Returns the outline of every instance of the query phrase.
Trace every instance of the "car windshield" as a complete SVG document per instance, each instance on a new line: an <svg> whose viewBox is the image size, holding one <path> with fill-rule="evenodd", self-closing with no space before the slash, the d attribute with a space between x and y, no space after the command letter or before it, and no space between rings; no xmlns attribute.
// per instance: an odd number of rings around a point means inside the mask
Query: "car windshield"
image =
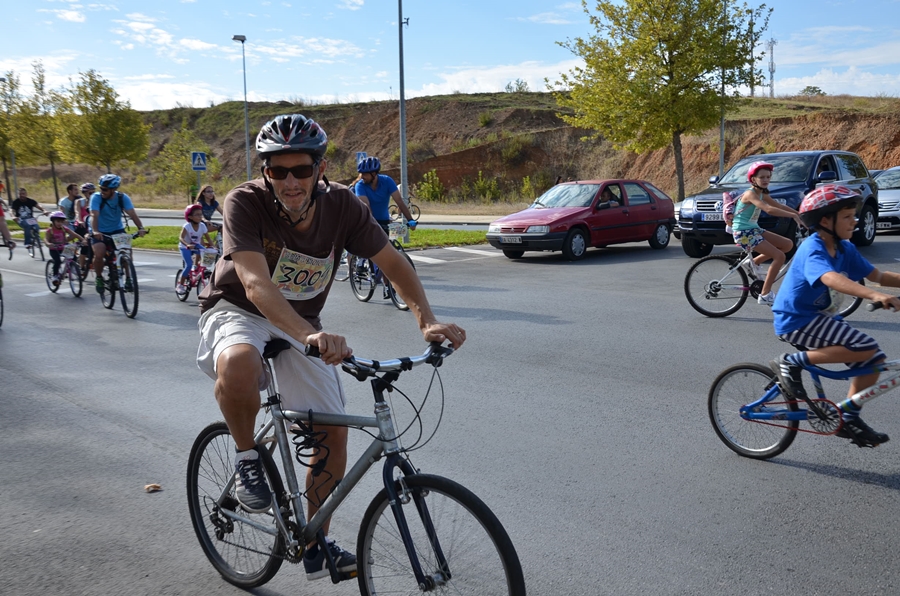
<svg viewBox="0 0 900 596"><path fill-rule="evenodd" d="M590 206L601 185L593 184L558 184L547 191L535 200L531 208L586 207Z"/></svg>
<svg viewBox="0 0 900 596"><path fill-rule="evenodd" d="M886 170L878 174L875 178L879 189L896 189L900 188L900 169L896 170L890 169L892 170Z"/></svg>
<svg viewBox="0 0 900 596"><path fill-rule="evenodd" d="M792 183L805 182L808 178L815 160L815 155L786 155L782 156L758 156L750 157L740 161L727 172L718 184L748 184L747 173L753 162L762 161L773 164L774 168L771 183Z"/></svg>

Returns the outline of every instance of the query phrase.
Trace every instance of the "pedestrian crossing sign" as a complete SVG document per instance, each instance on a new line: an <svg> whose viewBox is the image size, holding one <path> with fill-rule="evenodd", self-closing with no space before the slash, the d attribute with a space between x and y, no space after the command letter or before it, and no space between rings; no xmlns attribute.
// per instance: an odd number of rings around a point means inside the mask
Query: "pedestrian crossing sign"
<svg viewBox="0 0 900 596"><path fill-rule="evenodd" d="M205 171L207 168L207 157L205 152L192 152L191 155L192 169L195 171Z"/></svg>

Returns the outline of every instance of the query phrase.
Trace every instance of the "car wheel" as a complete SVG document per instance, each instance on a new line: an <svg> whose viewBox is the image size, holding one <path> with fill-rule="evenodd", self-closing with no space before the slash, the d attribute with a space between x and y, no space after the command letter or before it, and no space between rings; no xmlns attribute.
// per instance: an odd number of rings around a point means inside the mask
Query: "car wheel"
<svg viewBox="0 0 900 596"><path fill-rule="evenodd" d="M655 249L664 249L669 245L670 239L670 232L669 227L665 224L659 224L655 230L653 235L649 240L650 246Z"/></svg>
<svg viewBox="0 0 900 596"><path fill-rule="evenodd" d="M583 230L579 228L573 228L566 237L562 248L562 252L566 259L573 261L581 259L585 255L588 245Z"/></svg>
<svg viewBox="0 0 900 596"><path fill-rule="evenodd" d="M695 239L684 237L682 239L682 248L687 256L695 258L701 258L707 256L712 252L713 244L701 242Z"/></svg>
<svg viewBox="0 0 900 596"><path fill-rule="evenodd" d="M860 246L870 246L874 241L876 230L876 219L875 210L870 206L864 206L859 216L859 228L854 234L852 240L855 245Z"/></svg>
<svg viewBox="0 0 900 596"><path fill-rule="evenodd" d="M524 251L522 250L503 249L502 251L505 256L510 259L519 259L524 255Z"/></svg>

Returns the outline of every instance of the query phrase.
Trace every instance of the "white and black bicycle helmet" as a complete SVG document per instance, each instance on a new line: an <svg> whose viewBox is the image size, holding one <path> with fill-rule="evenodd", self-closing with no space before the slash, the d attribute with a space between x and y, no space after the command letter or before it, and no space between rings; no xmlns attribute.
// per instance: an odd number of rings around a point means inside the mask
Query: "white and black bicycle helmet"
<svg viewBox="0 0 900 596"><path fill-rule="evenodd" d="M257 135L256 144L256 149L259 156L264 161L274 155L289 153L307 153L313 156L314 161L318 162L324 157L328 144L326 132L314 121L299 114L280 115L265 124Z"/></svg>

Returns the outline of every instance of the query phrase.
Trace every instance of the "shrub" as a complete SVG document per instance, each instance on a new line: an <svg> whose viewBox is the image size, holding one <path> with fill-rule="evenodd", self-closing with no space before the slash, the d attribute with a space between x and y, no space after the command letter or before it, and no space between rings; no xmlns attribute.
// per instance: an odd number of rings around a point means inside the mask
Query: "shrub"
<svg viewBox="0 0 900 596"><path fill-rule="evenodd" d="M479 123L480 127L487 127L491 125L494 121L492 112L487 111L479 114Z"/></svg>
<svg viewBox="0 0 900 596"><path fill-rule="evenodd" d="M498 180L495 178L484 178L482 171L479 171L476 179L473 183L475 194L485 202L491 202L496 200L500 197L500 192Z"/></svg>
<svg viewBox="0 0 900 596"><path fill-rule="evenodd" d="M521 189L520 190L520 194L524 199L529 200L533 200L536 196L531 180L530 176L525 176L522 181Z"/></svg>
<svg viewBox="0 0 900 596"><path fill-rule="evenodd" d="M443 202L445 195L445 189L438 176L436 170L432 169L423 176L423 180L414 186L414 194L419 200L437 202Z"/></svg>
<svg viewBox="0 0 900 596"><path fill-rule="evenodd" d="M524 135L512 136L506 139L501 148L501 158L503 163L508 166L512 166L519 165L527 156L526 148L534 143L534 135L526 134Z"/></svg>

